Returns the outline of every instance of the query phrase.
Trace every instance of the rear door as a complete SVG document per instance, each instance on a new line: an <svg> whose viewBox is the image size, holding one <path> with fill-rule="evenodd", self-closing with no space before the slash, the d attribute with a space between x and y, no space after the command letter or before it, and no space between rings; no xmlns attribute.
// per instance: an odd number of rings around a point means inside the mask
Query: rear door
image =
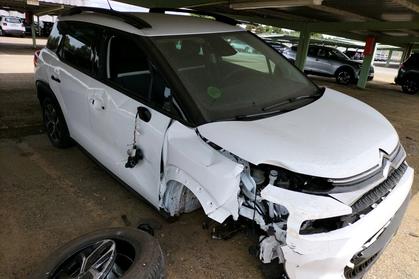
<svg viewBox="0 0 419 279"><path fill-rule="evenodd" d="M150 61L140 39L126 33L109 30L104 33L101 55L105 61L101 89L96 91L90 91L87 102L90 118L90 126L95 144L95 156L110 170L149 201L157 207L159 199L160 168L162 149L166 131L172 119L168 115L171 109L172 92L163 79L158 70ZM126 168L127 152L135 144L143 154L144 158L137 163L133 168ZM136 113L139 107L143 113L149 114L149 119L142 117Z"/></svg>
<svg viewBox="0 0 419 279"><path fill-rule="evenodd" d="M333 74L332 67L332 57L331 57L329 49L320 47L318 50L316 58L315 57L316 71L319 73L329 75L329 74Z"/></svg>
<svg viewBox="0 0 419 279"><path fill-rule="evenodd" d="M304 71L311 72L316 72L316 68L315 61L316 57L315 56L318 49L318 48L314 46L310 46L308 50L307 56L304 68Z"/></svg>
<svg viewBox="0 0 419 279"><path fill-rule="evenodd" d="M97 81L95 80L96 70L95 64L96 54L94 45L100 32L96 25L80 22L63 21L59 23L59 28L63 34L60 46L57 53L60 60L52 69L51 76L51 84L59 84L61 96L66 112L66 120L72 137L87 150L90 151L95 144L92 140L92 133L90 127L88 105L88 96L93 93L101 89L97 87Z"/></svg>

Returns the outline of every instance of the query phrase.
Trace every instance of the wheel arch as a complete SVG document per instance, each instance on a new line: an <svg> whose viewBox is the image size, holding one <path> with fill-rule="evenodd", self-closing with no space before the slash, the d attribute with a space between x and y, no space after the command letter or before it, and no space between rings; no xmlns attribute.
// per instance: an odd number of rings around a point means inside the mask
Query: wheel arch
<svg viewBox="0 0 419 279"><path fill-rule="evenodd" d="M173 180L183 185L196 197L206 214L211 218L218 222L224 221L228 217L232 215L234 219L238 219L239 204L238 200L240 177L244 167L240 164L225 156L210 146L199 137L196 130L185 126L178 122L174 122L169 128L166 134L165 143L163 147L163 164L162 179L159 194L159 205L162 210L165 206L164 199L169 181Z"/></svg>
<svg viewBox="0 0 419 279"><path fill-rule="evenodd" d="M337 76L338 72L342 70L347 69L351 72L352 76L353 79L355 76L355 70L352 66L345 64L346 65L342 65L337 68L334 73L334 76Z"/></svg>
<svg viewBox="0 0 419 279"><path fill-rule="evenodd" d="M46 97L50 97L52 98L59 104L58 100L49 85L49 84L43 81L39 80L37 80L36 83L37 95L39 102L40 100L41 105L42 103L45 98Z"/></svg>

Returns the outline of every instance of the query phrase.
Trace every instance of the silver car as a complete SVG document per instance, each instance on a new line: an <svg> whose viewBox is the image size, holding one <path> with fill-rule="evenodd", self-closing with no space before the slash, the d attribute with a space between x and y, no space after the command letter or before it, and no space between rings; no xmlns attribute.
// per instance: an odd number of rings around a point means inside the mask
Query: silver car
<svg viewBox="0 0 419 279"><path fill-rule="evenodd" d="M310 44L306 61L304 68L304 72L315 75L324 76L335 77L337 82L341 84L349 84L357 81L358 80L362 65L362 61L352 60L336 48L323 46L311 45ZM295 63L297 49L297 45L293 47L283 52L283 54L286 58ZM368 80L372 80L374 76L374 69L371 65L369 72Z"/></svg>

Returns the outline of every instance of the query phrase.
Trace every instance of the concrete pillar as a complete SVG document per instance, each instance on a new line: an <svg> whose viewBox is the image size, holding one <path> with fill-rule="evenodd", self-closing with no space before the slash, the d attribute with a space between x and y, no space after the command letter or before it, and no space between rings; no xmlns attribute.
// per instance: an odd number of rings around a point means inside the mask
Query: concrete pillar
<svg viewBox="0 0 419 279"><path fill-rule="evenodd" d="M39 15L37 15L37 33L39 37L41 36L41 32L40 19Z"/></svg>
<svg viewBox="0 0 419 279"><path fill-rule="evenodd" d="M310 34L311 34L307 29L300 31L299 41L296 55L296 59L295 64L299 69L303 71L308 51L310 39Z"/></svg>
<svg viewBox="0 0 419 279"><path fill-rule="evenodd" d="M391 59L393 51L394 50L390 49L388 55L388 57L386 63L386 67L388 67L391 61Z"/></svg>
<svg viewBox="0 0 419 279"><path fill-rule="evenodd" d="M370 47L373 49L372 53L369 54L364 56L362 67L361 72L360 70L359 78L357 83L357 87L364 89L366 86L368 79L369 70L372 64L376 50L376 44L375 39Z"/></svg>
<svg viewBox="0 0 419 279"><path fill-rule="evenodd" d="M29 17L31 22L31 29L32 41L32 45L35 50L37 46L36 43L36 33L35 26L34 17L33 13L30 13Z"/></svg>

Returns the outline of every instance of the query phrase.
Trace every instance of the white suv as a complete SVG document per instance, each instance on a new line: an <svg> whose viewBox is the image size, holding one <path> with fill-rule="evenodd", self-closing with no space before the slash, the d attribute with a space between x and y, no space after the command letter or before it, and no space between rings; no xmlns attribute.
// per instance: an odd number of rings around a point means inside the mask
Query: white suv
<svg viewBox="0 0 419 279"><path fill-rule="evenodd" d="M25 28L23 24L21 19L17 17L7 16L0 16L0 35L12 35L24 37L25 33Z"/></svg>
<svg viewBox="0 0 419 279"><path fill-rule="evenodd" d="M58 147L68 147L74 140L108 170L144 197L159 210L172 216L202 208L209 217L220 223L228 219L246 218L255 222L264 232L260 238L259 257L265 264L274 260L284 264L288 278L360 278L377 258L396 231L409 200L414 170L405 163L406 154L392 125L378 112L362 102L330 89L319 88L272 48L254 35L235 26L234 20L215 15L215 20L199 17L164 14L163 10L153 9L150 13L130 14L93 9L75 9L60 18L54 27L45 49L35 55L36 84L47 132L52 144Z"/></svg>

